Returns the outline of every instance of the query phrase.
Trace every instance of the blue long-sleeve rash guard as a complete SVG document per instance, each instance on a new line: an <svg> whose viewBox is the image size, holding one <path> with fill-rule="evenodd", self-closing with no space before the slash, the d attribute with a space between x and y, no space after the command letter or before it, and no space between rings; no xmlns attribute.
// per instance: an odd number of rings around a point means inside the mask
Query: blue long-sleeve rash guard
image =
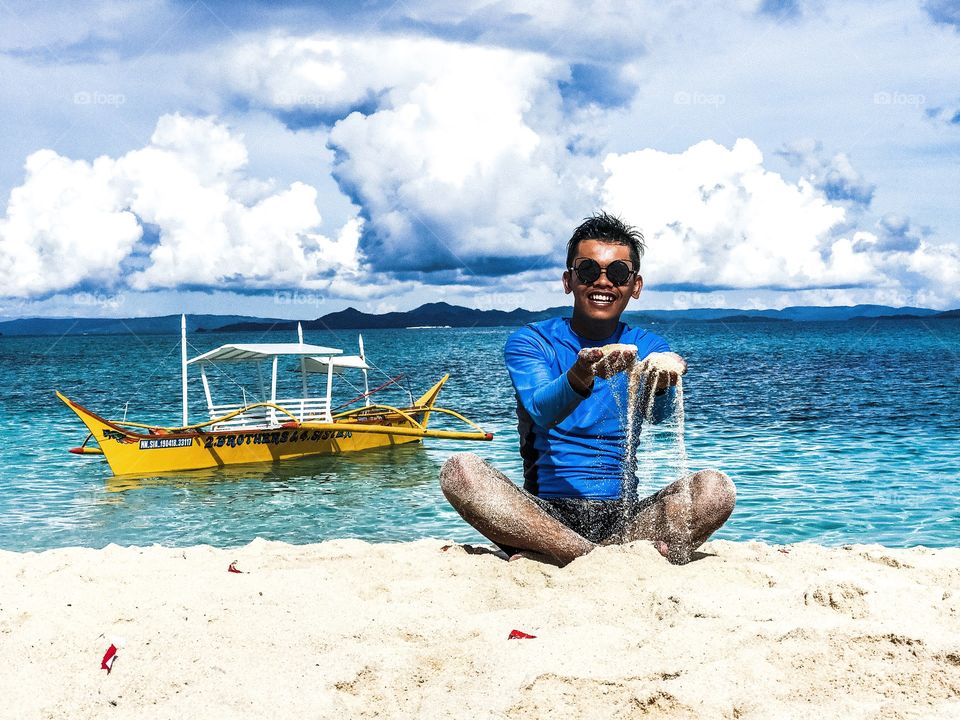
<svg viewBox="0 0 960 720"><path fill-rule="evenodd" d="M639 360L654 352L669 351L666 341L655 334L620 323L612 336L602 340L590 340L579 337L571 328L569 319L557 318L524 326L509 337L505 347L505 362L516 392L521 450L524 462L524 488L543 498L574 497L594 499L616 499L620 497L626 414L627 376L620 372L608 381L597 377L589 395L584 397L571 387L566 374L582 348L615 343L634 344L638 349L637 356Z"/></svg>

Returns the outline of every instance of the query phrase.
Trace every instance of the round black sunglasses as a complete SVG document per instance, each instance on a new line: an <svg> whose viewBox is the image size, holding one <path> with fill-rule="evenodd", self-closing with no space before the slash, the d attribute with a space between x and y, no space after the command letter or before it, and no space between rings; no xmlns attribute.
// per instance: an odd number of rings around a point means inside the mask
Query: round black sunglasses
<svg viewBox="0 0 960 720"><path fill-rule="evenodd" d="M614 260L603 269L596 260L587 258L581 259L577 258L578 262L568 269L575 272L581 283L592 284L600 277L601 273L606 274L608 280L615 286L625 286L635 272L628 263L622 260Z"/></svg>

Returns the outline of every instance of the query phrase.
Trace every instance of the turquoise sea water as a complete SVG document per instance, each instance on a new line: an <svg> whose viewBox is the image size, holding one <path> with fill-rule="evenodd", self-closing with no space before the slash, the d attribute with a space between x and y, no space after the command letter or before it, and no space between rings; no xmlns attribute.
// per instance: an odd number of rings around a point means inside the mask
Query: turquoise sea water
<svg viewBox="0 0 960 720"><path fill-rule="evenodd" d="M56 388L108 418L128 418L160 424L179 423L179 336L0 337L0 383L4 389L0 419L0 549L24 551L74 545L101 547L109 543L236 546L259 537L302 544L347 536L386 542L436 537L476 543L481 540L445 503L436 481L441 464L454 451L479 452L517 482L521 480L512 390L501 359L508 328L363 331L367 354L387 376L407 372L406 382L416 396L447 371L452 375L440 399L497 434L492 443L439 441L341 456L130 480L113 478L104 459L67 454L87 433L76 418L52 393ZM784 543L809 540L827 544L877 542L892 546L960 546L960 321L904 321L835 323L682 323L653 325L690 364L686 387L686 444L692 470L711 466L728 472L739 488L736 512L716 537ZM226 342L291 341L287 334L205 334L191 335L191 356ZM674 478L669 433L659 433L648 443L661 464L647 491ZM356 332L315 332L306 341L356 352ZM217 377L225 403L242 400L238 386L252 377ZM197 377L191 379L193 418L202 418L202 390ZM292 374L283 378L295 393L298 381ZM386 379L374 372L371 388ZM339 395L347 400L355 394L347 387ZM396 392L384 400L403 402Z"/></svg>

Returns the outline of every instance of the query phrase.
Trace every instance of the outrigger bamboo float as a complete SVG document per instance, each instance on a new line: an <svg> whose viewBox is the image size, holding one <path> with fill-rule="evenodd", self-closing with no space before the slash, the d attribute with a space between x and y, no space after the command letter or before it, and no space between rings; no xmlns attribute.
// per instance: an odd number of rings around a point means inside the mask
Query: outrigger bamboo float
<svg viewBox="0 0 960 720"><path fill-rule="evenodd" d="M69 449L73 454L105 456L114 475L139 475L194 470L237 464L271 462L315 455L331 455L419 441L423 438L463 440L491 440L493 436L459 413L436 405L436 399L449 376L445 375L415 401L404 408L370 403L370 396L399 379L395 378L370 392L368 385L368 366L360 338L360 355L344 356L341 349L305 344L300 327L298 343L227 344L188 360L185 317L181 317L182 425L175 427L161 427L123 420L107 420L57 392L57 396L80 418L90 432L81 446ZM227 362L256 363L262 398L266 396L262 370L264 361L272 363L269 401L231 405L213 403L206 369ZM358 370L363 374L364 393L341 407L363 400L363 406L338 412L332 411L334 375L347 369ZM188 414L187 372L191 364L199 369L210 419L190 425ZM278 362L283 357L299 361L303 396L294 398L277 398ZM448 430L428 428L432 415L445 415L467 425L470 430ZM323 396L309 396L308 377L313 372L326 374L326 390Z"/></svg>

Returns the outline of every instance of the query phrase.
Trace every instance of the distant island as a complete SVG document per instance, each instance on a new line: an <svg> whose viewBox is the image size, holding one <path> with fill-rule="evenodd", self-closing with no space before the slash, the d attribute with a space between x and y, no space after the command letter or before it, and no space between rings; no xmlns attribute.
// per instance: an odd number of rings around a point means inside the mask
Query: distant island
<svg viewBox="0 0 960 720"><path fill-rule="evenodd" d="M441 302L425 304L410 311L376 314L366 313L351 307L310 320L273 319L231 315L187 315L188 332L263 332L275 330L295 331L298 321L307 330L343 330L492 327L513 327L554 317L570 317L572 307L564 306L535 311L518 308L510 311L473 309ZM663 322L717 322L740 323L787 322L836 322L874 320L935 320L960 318L960 309L944 311L912 307L892 307L880 305L857 305L853 306L800 306L760 310L704 308L680 310L647 310L625 313L624 320L633 325L648 325ZM0 336L49 335L177 334L180 330L179 314L155 317L127 318L24 318L0 322Z"/></svg>

